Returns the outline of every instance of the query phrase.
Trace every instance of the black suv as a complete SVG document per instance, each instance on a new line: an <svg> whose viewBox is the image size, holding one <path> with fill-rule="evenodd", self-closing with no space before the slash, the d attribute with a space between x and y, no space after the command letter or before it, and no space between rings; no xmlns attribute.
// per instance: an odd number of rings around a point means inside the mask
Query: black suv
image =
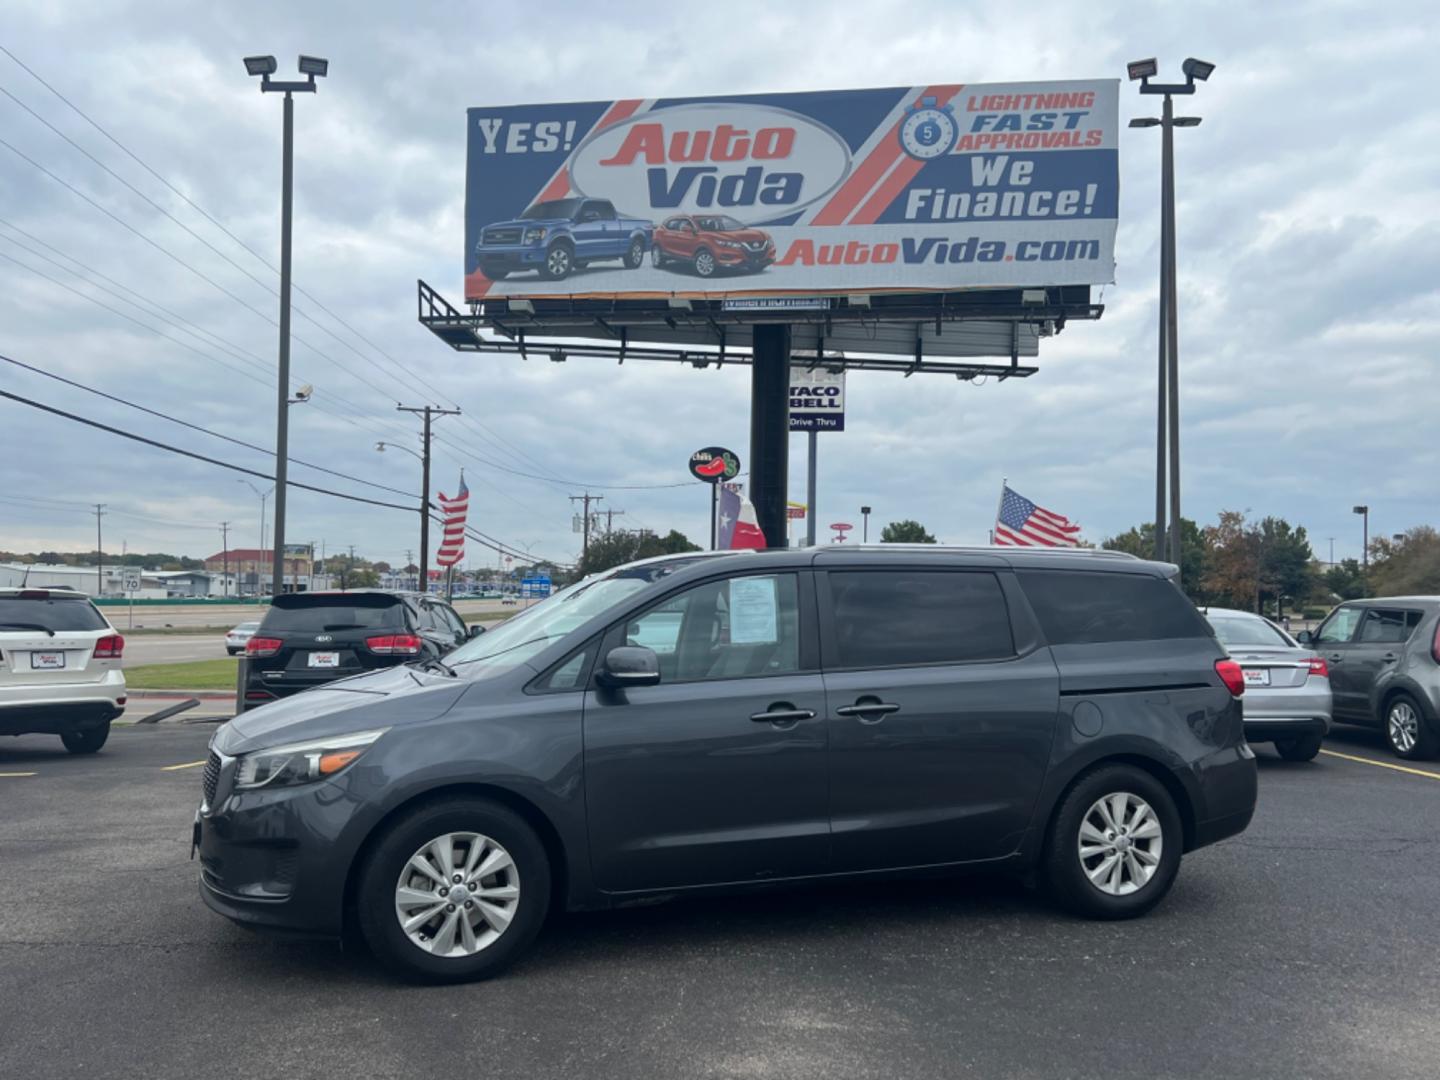
<svg viewBox="0 0 1440 1080"><path fill-rule="evenodd" d="M242 710L342 678L378 669L441 657L483 630L479 627L469 628L449 604L435 597L370 590L311 592L278 596L244 650L249 663L243 702L236 703Z"/></svg>
<svg viewBox="0 0 1440 1080"><path fill-rule="evenodd" d="M893 546L667 556L618 568L575 584L448 655L445 664L374 673L233 719L214 735L195 826L205 903L240 923L332 936L354 925L383 960L414 977L448 981L490 975L524 952L552 907L599 908L664 895L846 875L922 872L968 865L1035 873L1064 908L1098 919L1137 917L1159 902L1173 883L1183 853L1245 830L1256 804L1257 770L1242 729L1243 674L1171 579L1176 568L1106 552L1028 552Z"/></svg>

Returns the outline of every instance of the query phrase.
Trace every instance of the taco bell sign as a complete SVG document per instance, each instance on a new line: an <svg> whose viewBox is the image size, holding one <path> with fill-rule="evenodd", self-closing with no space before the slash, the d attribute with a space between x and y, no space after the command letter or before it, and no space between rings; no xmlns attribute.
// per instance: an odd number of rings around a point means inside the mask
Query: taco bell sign
<svg viewBox="0 0 1440 1080"><path fill-rule="evenodd" d="M791 366L789 393L789 431L844 431L845 370L832 371L820 366L811 368L803 363Z"/></svg>

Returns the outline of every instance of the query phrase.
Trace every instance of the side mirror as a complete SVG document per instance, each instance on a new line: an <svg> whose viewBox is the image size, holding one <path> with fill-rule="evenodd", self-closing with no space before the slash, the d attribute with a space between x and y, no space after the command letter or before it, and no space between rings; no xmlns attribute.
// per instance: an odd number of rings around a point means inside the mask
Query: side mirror
<svg viewBox="0 0 1440 1080"><path fill-rule="evenodd" d="M486 629L483 625L476 624L468 625L468 637L472 639L477 637L484 633Z"/></svg>
<svg viewBox="0 0 1440 1080"><path fill-rule="evenodd" d="M1311 631L1307 630L1302 630L1296 635L1296 640L1303 645L1310 645L1315 642L1315 638Z"/></svg>
<svg viewBox="0 0 1440 1080"><path fill-rule="evenodd" d="M661 678L657 653L648 647L627 645L614 648L606 656L601 669L597 674L597 679L602 685L612 688L623 688L659 685Z"/></svg>

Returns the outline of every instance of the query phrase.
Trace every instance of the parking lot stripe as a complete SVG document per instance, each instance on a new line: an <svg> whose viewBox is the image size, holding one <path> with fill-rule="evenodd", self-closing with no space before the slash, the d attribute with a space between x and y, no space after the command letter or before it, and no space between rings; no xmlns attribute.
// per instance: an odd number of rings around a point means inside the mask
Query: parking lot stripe
<svg viewBox="0 0 1440 1080"><path fill-rule="evenodd" d="M163 771L171 771L182 770L202 766L207 763L204 759L188 763L184 763L161 767Z"/></svg>
<svg viewBox="0 0 1440 1080"><path fill-rule="evenodd" d="M1326 749L1322 749L1320 753L1354 762L1366 764L1423 777L1440 780L1440 773L1422 770L1396 764L1338 752Z"/></svg>
<svg viewBox="0 0 1440 1080"><path fill-rule="evenodd" d="M0 778L17 778L32 777L38 774L35 772L0 772Z"/></svg>

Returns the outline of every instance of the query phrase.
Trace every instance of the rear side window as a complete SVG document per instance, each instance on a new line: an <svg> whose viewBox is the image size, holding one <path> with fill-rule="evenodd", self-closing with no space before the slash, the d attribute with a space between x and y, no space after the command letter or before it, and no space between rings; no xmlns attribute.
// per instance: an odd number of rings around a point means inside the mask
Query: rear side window
<svg viewBox="0 0 1440 1080"><path fill-rule="evenodd" d="M1368 609L1360 625L1358 640L1364 643L1400 643L1406 641L1414 628L1418 623L1418 612L1407 612L1399 610L1377 609Z"/></svg>
<svg viewBox="0 0 1440 1080"><path fill-rule="evenodd" d="M390 597L340 595L301 603L277 604L268 611L260 626L262 631L313 633L363 629L404 627L403 604L399 599Z"/></svg>
<svg viewBox="0 0 1440 1080"><path fill-rule="evenodd" d="M45 597L22 597L13 595L0 597L0 632L24 630L57 631L86 631L106 629L108 625L95 607L86 599L78 597L58 597L52 594Z"/></svg>
<svg viewBox="0 0 1440 1080"><path fill-rule="evenodd" d="M1051 645L1061 645L1211 636L1207 623L1172 582L1150 575L1059 571L1017 571L1017 577Z"/></svg>
<svg viewBox="0 0 1440 1080"><path fill-rule="evenodd" d="M958 662L1004 658L1015 655L1007 605L996 577L988 572L898 570L831 572L828 577L834 612L833 624L840 667L862 668Z"/></svg>

